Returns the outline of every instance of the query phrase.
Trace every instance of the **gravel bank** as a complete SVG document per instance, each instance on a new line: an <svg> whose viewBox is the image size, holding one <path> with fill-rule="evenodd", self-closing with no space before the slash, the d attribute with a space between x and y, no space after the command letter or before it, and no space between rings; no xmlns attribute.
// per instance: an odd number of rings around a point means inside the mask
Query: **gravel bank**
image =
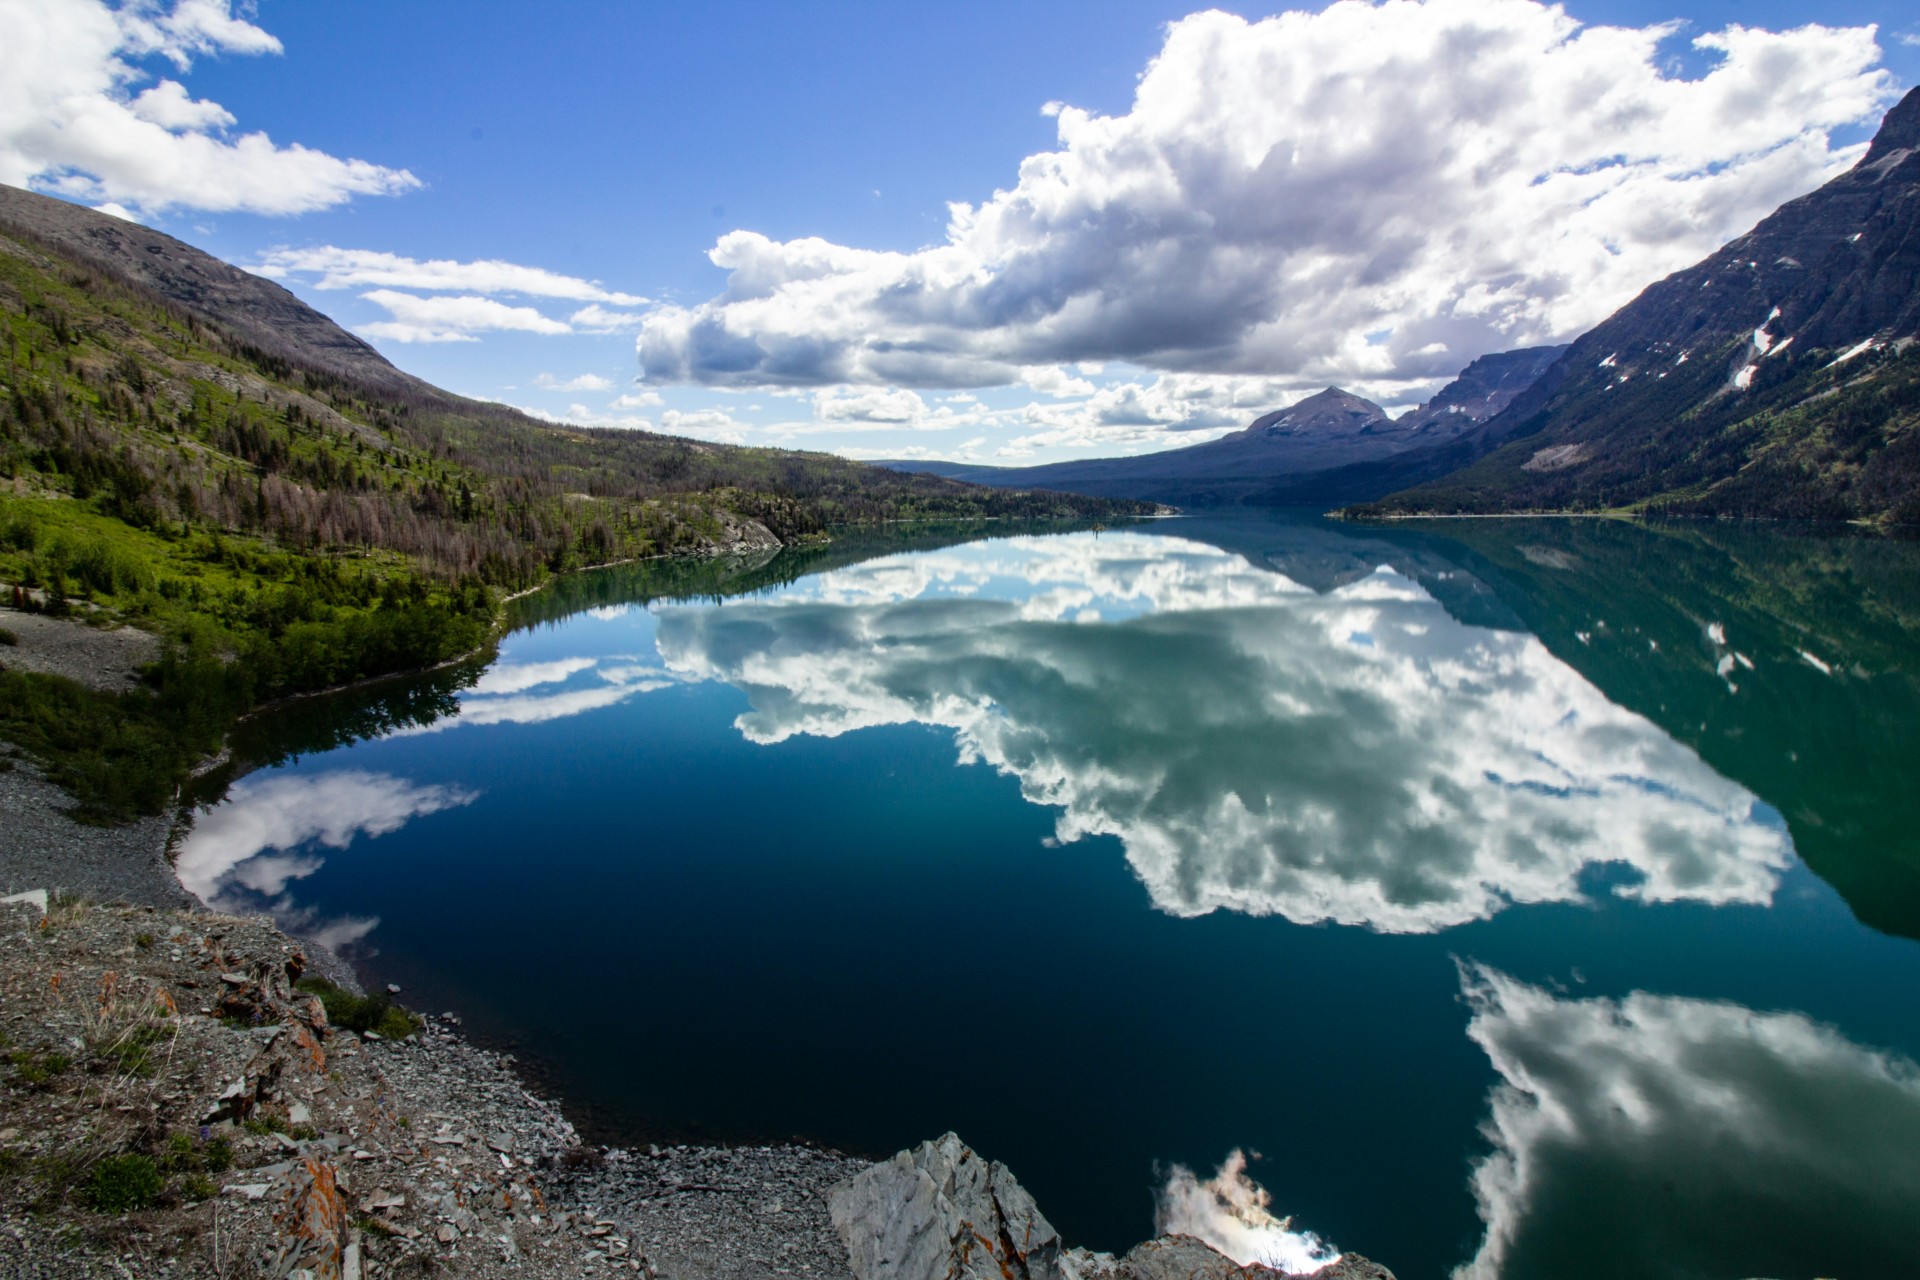
<svg viewBox="0 0 1920 1280"><path fill-rule="evenodd" d="M122 827L93 827L76 823L63 812L74 803L67 794L46 780L32 761L18 758L1 761L0 790L0 886L7 893L46 888L102 902L190 909L197 901L181 886L165 855L171 822L155 816Z"/></svg>
<svg viewBox="0 0 1920 1280"><path fill-rule="evenodd" d="M93 688L114 692L134 688L141 668L159 659L161 644L158 636L132 627L100 628L72 618L57 618L0 607L0 627L16 635L16 644L0 646L0 667L68 677Z"/></svg>
<svg viewBox="0 0 1920 1280"><path fill-rule="evenodd" d="M549 1195L582 1217L614 1226L660 1275L678 1280L752 1280L772 1276L801 1276L851 1280L847 1248L836 1234L828 1212L827 1193L835 1184L865 1169L869 1162L837 1153L793 1146L714 1148L680 1146L631 1152L619 1149L562 1164Z"/></svg>

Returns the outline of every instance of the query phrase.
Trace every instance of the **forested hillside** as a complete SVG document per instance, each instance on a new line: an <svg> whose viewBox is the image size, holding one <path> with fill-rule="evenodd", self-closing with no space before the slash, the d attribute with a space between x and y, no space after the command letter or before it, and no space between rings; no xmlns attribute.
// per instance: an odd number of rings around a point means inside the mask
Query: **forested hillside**
<svg viewBox="0 0 1920 1280"><path fill-rule="evenodd" d="M144 626L169 642L150 689L114 698L47 676L0 670L0 735L40 759L95 817L158 809L194 758L215 748L233 716L262 700L440 662L484 641L501 596L571 568L631 558L819 541L836 525L933 518L1110 517L1148 510L1143 504L989 489L867 467L825 455L729 447L642 433L558 428L503 407L454 397L407 376L284 291L148 229L25 192L0 188L0 606ZM235 307L232 325L209 309Z"/></svg>

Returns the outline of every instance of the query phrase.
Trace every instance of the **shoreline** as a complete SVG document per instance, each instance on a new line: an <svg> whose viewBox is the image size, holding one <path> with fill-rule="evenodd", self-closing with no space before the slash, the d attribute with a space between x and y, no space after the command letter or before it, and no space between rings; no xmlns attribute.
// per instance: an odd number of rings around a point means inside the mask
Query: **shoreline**
<svg viewBox="0 0 1920 1280"><path fill-rule="evenodd" d="M431 1017L417 1040L384 1043L338 1030L328 1033L362 1058L403 1062L412 1054L434 1064L411 1086L422 1108L477 1133L485 1127L472 1097L492 1095L526 1127L550 1118L566 1136L542 1154L535 1197L577 1205L564 1218L527 1214L511 1195L498 1215L454 1189L430 1200L432 1221L389 1240L349 1227L333 1240L342 1258L351 1243L368 1255L397 1240L469 1275L548 1279L617 1271L685 1280L748 1280L775 1265L823 1280L851 1280L845 1253L825 1216L825 1188L868 1166L869 1160L805 1143L679 1142L647 1145L638 1151L583 1142L543 1069L463 1031L458 1018ZM186 828L179 808L116 828L88 826L65 815L71 799L23 755L0 773L0 800L11 818L0 838L0 896L45 890L55 911L94 917L107 924L133 919L165 921L160 929L245 935L257 950L298 949L307 971L357 995L365 991L355 964L316 940L288 932L269 917L233 918L205 905L181 884L172 863L176 842ZM113 1219L91 1222L100 1238L21 1215L11 1206L0 1210L0 1272L53 1277L127 1274L112 1245L122 1233ZM193 1247L233 1247L235 1233L292 1247L276 1235L271 1212L300 1179L275 1162L262 1164L276 1180L255 1200L252 1182L234 1183L205 1203L173 1209ZM485 644L440 663L279 698L248 710L234 724L300 701L422 676L480 658L494 650L510 624L509 605L569 575L651 561L701 561L786 547L715 543L698 551L583 565L501 598ZM468 1243L483 1217L506 1222L512 1240L534 1226L536 1246L517 1243L480 1266ZM117 945L87 958L100 973L131 980L140 948ZM203 1274L210 1252L178 1272L175 1256L143 1255L137 1274ZM0 933L14 932L33 905L0 905ZM338 1162L340 1181L354 1183L345 1200L366 1208L354 1163ZM219 751L195 764L194 779L232 762L225 739ZM542 1216L550 1234L567 1245L544 1261L537 1243ZM223 1044L211 1018L190 1013L192 1034ZM588 1119L594 1137L618 1140L630 1136ZM22 1127L10 1119L0 1154L13 1150ZM734 1240L728 1256L713 1255L712 1241ZM784 1206L763 1194L768 1187L786 1187ZM77 620L70 624L89 637L108 634ZM246 1139L278 1148L279 1138L248 1134ZM45 990L51 974L38 971L30 985ZM408 1211L395 1208L371 1216L404 1219ZM0 1008L20 1006L9 990Z"/></svg>
<svg viewBox="0 0 1920 1280"><path fill-rule="evenodd" d="M748 1280L781 1266L824 1280L849 1280L846 1256L827 1214L826 1192L869 1162L804 1146L597 1148L583 1143L561 1104L529 1085L515 1058L469 1041L454 1014L422 1015L412 1033L396 1040L338 1023L305 981L314 953L264 918L141 906L89 907L58 899L0 904L0 1007L11 1012L6 1127L0 1134L0 1274L51 1277L254 1275L377 1276L437 1273L496 1280L561 1280L609 1273L686 1280ZM111 1179L131 1165L147 1180L131 1190Z"/></svg>
<svg viewBox="0 0 1920 1280"><path fill-rule="evenodd" d="M894 1155L842 1151L803 1138L769 1142L620 1119L566 1101L561 1064L508 1039L472 1034L454 1012L421 1011L414 1034L378 1035L297 980L321 974L343 993L363 990L352 963L314 939L302 939L267 915L231 916L194 898L180 883L169 857L184 811L120 829L83 827L48 806L66 842L104 851L109 836L133 829L142 873L122 850L101 860L104 907L41 892L0 837L0 879L29 900L0 906L0 1006L13 1032L0 1071L11 1104L0 1147L0 1273L25 1276L200 1275L349 1276L362 1280L434 1271L491 1280L634 1274L657 1280L749 1280L778 1274L853 1280L872 1242L921 1211L888 1191L862 1200L851 1224L843 1213L851 1185L960 1142L952 1135ZM1236 1264L1204 1240L1163 1235L1122 1257L1068 1249L1033 1210L1050 1240L1030 1276L1059 1280L1163 1280L1176 1261L1189 1280L1287 1280L1282 1272ZM122 1072L125 1039L103 1040L88 1009L96 991L102 1018L127 997L146 1002L140 1034L165 1043L165 1057ZM131 1160L157 1187L128 1209L101 1200L102 1173ZM955 1194L953 1240L959 1249L988 1210ZM1385 1269L1343 1254L1339 1280L1391 1280ZM421 675L407 671L305 695L301 698ZM506 631L505 605L558 580L502 600L489 643ZM19 777L55 796L62 794L29 766Z"/></svg>

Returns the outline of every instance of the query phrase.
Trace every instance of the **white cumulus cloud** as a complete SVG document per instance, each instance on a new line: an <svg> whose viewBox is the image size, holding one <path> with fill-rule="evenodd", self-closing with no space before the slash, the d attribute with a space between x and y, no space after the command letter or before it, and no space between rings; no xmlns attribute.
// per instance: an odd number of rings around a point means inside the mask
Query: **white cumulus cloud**
<svg viewBox="0 0 1920 1280"><path fill-rule="evenodd" d="M895 426L911 424L926 416L928 408L920 396L909 390L893 388L830 388L814 393L813 404L816 417L822 422L853 422Z"/></svg>
<svg viewBox="0 0 1920 1280"><path fill-rule="evenodd" d="M646 298L606 289L597 282L496 259L465 261L445 259L421 260L381 251L325 246L275 249L263 254L253 271L275 279L304 278L321 290L376 286L433 291L460 291L489 295L506 293L571 300L636 305L646 302ZM610 314L593 305L575 314L598 317Z"/></svg>
<svg viewBox="0 0 1920 1280"><path fill-rule="evenodd" d="M611 390L613 384L611 380L599 375L584 373L568 379L562 379L550 373L542 372L534 380L534 386L544 389L570 392Z"/></svg>
<svg viewBox="0 0 1920 1280"><path fill-rule="evenodd" d="M1022 382L1031 366L1120 359L1154 370L1272 374L1319 382L1442 377L1488 351L1561 338L1589 327L1654 279L1697 260L1783 202L1841 171L1860 151L1831 143L1830 131L1870 121L1894 93L1871 28L1725 29L1692 38L1712 67L1691 79L1669 69L1678 26L1592 27L1535 0L1342 0L1317 13L1291 12L1257 22L1214 11L1173 22L1127 113L1107 116L1056 104L1058 148L1025 158L1013 185L976 204L954 203L943 242L916 252L881 252L810 238L781 242L745 229L722 235L709 257L730 273L724 293L695 307L664 306L646 316L637 347L648 380L742 386L984 386Z"/></svg>
<svg viewBox="0 0 1920 1280"><path fill-rule="evenodd" d="M421 296L388 289L374 289L360 296L386 310L395 318L390 321L378 321L358 326L358 331L366 336L408 343L474 341L474 333L489 331L519 331L550 335L573 332L567 324L546 316L531 306L515 306L477 295Z"/></svg>
<svg viewBox="0 0 1920 1280"><path fill-rule="evenodd" d="M282 45L269 33L233 13L228 0L132 0L115 8L96 0L0 0L0 182L33 187L92 203L152 211L171 207L291 215L336 205L361 194L396 194L421 185L411 173L294 144L278 145L262 131L225 136L238 120L215 102L193 99L181 83L167 78L141 88L151 77L138 60L158 56L184 73L199 56L278 54Z"/></svg>

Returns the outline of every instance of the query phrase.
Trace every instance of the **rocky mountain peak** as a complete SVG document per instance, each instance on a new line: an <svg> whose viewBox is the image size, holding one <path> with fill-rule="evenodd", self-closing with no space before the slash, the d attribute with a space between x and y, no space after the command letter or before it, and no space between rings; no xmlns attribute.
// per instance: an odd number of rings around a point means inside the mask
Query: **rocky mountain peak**
<svg viewBox="0 0 1920 1280"><path fill-rule="evenodd" d="M1332 436L1364 434L1390 423L1391 419L1381 406L1336 387L1329 387L1286 408L1259 417L1241 433L1247 436Z"/></svg>
<svg viewBox="0 0 1920 1280"><path fill-rule="evenodd" d="M1895 151L1920 148L1920 88L1912 89L1887 113L1862 162L1863 166L1877 164Z"/></svg>
<svg viewBox="0 0 1920 1280"><path fill-rule="evenodd" d="M1431 398L1394 421L1397 428L1419 438L1452 438L1495 416L1530 386L1568 349L1566 345L1523 348L1479 357Z"/></svg>

